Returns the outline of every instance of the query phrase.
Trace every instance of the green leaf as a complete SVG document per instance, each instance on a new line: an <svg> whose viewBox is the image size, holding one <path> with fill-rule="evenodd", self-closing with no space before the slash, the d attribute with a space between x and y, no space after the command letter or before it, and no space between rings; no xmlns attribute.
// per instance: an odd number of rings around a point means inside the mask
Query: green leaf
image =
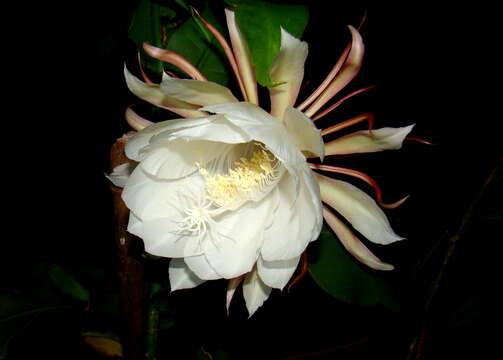
<svg viewBox="0 0 503 360"><path fill-rule="evenodd" d="M317 241L310 245L309 250L309 272L317 284L328 293L340 300L349 303L367 306L383 305L391 309L397 310L400 306L398 295L391 281L385 277L386 274L381 274L366 268L355 260L343 247L340 242L325 225Z"/></svg>
<svg viewBox="0 0 503 360"><path fill-rule="evenodd" d="M228 82L228 65L225 55L218 42L200 21L195 16L188 19L172 33L167 44L166 48L182 55L197 68L198 68L207 79L225 86ZM221 32L223 32L223 27L217 19L211 8L208 6L200 11L201 16Z"/></svg>
<svg viewBox="0 0 503 360"><path fill-rule="evenodd" d="M23 295L0 294L0 358L5 358L8 354L8 347L11 340L17 336L21 335L24 330L42 313L58 310L68 309L71 307L54 303L40 301L40 299Z"/></svg>
<svg viewBox="0 0 503 360"><path fill-rule="evenodd" d="M51 265L48 271L49 278L55 286L65 294L77 300L84 301L89 301L90 297L90 294L88 290L82 286L74 276L66 271L58 265Z"/></svg>
<svg viewBox="0 0 503 360"><path fill-rule="evenodd" d="M148 0L141 0L133 13L129 27L129 36L136 45L140 52L142 60L142 65L154 73L161 73L163 69L163 65L159 60L152 58L145 54L142 48L142 43L147 42L152 45L157 46L161 46L161 10L164 10L157 4Z"/></svg>
<svg viewBox="0 0 503 360"><path fill-rule="evenodd" d="M270 80L270 72L273 62L279 53L281 42L281 27L297 38L300 38L307 24L309 14L307 6L295 5L286 5L269 3L258 1L238 4L235 9L236 20L248 46L259 84L269 87L278 85Z"/></svg>

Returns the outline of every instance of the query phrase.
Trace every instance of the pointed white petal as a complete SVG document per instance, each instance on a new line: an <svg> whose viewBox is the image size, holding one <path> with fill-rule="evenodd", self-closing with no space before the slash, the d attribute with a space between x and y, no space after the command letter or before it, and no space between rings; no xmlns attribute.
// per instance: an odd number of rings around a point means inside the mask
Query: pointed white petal
<svg viewBox="0 0 503 360"><path fill-rule="evenodd" d="M248 101L254 104L258 104L257 86L254 69L253 68L250 54L245 40L236 23L234 11L225 8L226 19L230 38L233 50L239 71L246 93L247 102Z"/></svg>
<svg viewBox="0 0 503 360"><path fill-rule="evenodd" d="M373 199L363 191L348 183L330 178L319 174L315 174L320 186L322 201L332 207L351 223L353 227L369 240L375 243L384 245L392 243L399 240L405 239L394 233L386 216Z"/></svg>
<svg viewBox="0 0 503 360"><path fill-rule="evenodd" d="M257 262L257 269L259 276L266 285L273 288L277 288L282 290L287 284L295 271L299 262L300 256L287 260L271 261L267 261L260 257Z"/></svg>
<svg viewBox="0 0 503 360"><path fill-rule="evenodd" d="M206 114L197 110L197 106L176 99L161 92L158 84L148 84L143 82L129 72L127 68L124 68L124 72L126 83L130 91L141 99L146 101L154 105L174 112L185 117L198 117L203 116Z"/></svg>
<svg viewBox="0 0 503 360"><path fill-rule="evenodd" d="M281 28L281 44L280 51L272 66L270 75L272 82L284 82L284 84L269 88L271 103L271 114L279 119L283 119L283 114L286 108L294 105L298 95L300 87L304 74L304 65L308 52L308 47L307 43L303 42L289 34L288 32Z"/></svg>
<svg viewBox="0 0 503 360"><path fill-rule="evenodd" d="M284 113L283 121L292 141L296 144L298 149L302 151L306 151L312 154L319 156L323 162L325 149L323 140L320 133L320 130L316 128L313 122L300 111L292 107L287 107Z"/></svg>
<svg viewBox="0 0 503 360"><path fill-rule="evenodd" d="M329 209L325 207L323 212L325 220L330 227L336 234L338 238L347 251L355 257L359 261L373 269L386 271L394 269L393 265L385 263L375 256L341 220Z"/></svg>
<svg viewBox="0 0 503 360"><path fill-rule="evenodd" d="M246 275L241 275L241 276L228 280L228 284L226 296L226 304L227 312L229 312L230 304L237 288L242 282L244 279Z"/></svg>
<svg viewBox="0 0 503 360"><path fill-rule="evenodd" d="M205 282L206 281L199 278L188 268L183 259L171 259L169 267L169 275L170 285L171 291L193 288Z"/></svg>
<svg viewBox="0 0 503 360"><path fill-rule="evenodd" d="M243 284L243 294L250 318L260 306L262 306L265 301L269 296L271 292L272 288L264 284L262 280L259 277L256 269L252 269L254 270L248 274Z"/></svg>
<svg viewBox="0 0 503 360"><path fill-rule="evenodd" d="M393 128L387 127L369 131L369 130L358 131L344 136L325 144L325 155L333 155L357 153L362 153L377 152L387 150L393 150L400 149L405 138L410 132L415 125L409 125L409 126L397 128Z"/></svg>
<svg viewBox="0 0 503 360"><path fill-rule="evenodd" d="M105 175L112 183L115 186L123 188L132 172L137 165L137 163L128 162L123 164L119 165L113 169L111 174L107 175L106 173Z"/></svg>
<svg viewBox="0 0 503 360"><path fill-rule="evenodd" d="M237 102L237 100L228 88L213 82L184 79L169 78L163 81L160 86L161 92L168 96L184 102L201 106L210 105L223 102Z"/></svg>

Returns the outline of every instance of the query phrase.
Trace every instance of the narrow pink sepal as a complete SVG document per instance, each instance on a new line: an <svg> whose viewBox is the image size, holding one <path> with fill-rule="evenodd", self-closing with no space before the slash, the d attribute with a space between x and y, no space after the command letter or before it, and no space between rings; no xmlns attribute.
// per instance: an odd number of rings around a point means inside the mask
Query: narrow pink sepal
<svg viewBox="0 0 503 360"><path fill-rule="evenodd" d="M346 60L348 56L348 54L351 49L351 44L348 44L342 53L334 66L324 80L312 94L296 108L301 111L311 104L312 104L315 99L322 94L325 89L327 88L339 71Z"/></svg>
<svg viewBox="0 0 503 360"><path fill-rule="evenodd" d="M214 36L219 43L222 47L232 68L238 82L240 89L245 101L248 101L248 96L247 96L243 81L233 52L230 46L222 34L212 25L203 18L195 8L192 8L194 12L199 19Z"/></svg>
<svg viewBox="0 0 503 360"><path fill-rule="evenodd" d="M321 130L321 132L320 132L322 136L330 134L348 127L364 121L368 121L368 127L370 132L372 128L374 121L374 115L371 113L365 113L355 117L347 120L340 123Z"/></svg>
<svg viewBox="0 0 503 360"><path fill-rule="evenodd" d="M143 129L152 124L152 122L140 116L129 107L126 109L125 116L126 120L128 123L134 130L139 131Z"/></svg>
<svg viewBox="0 0 503 360"><path fill-rule="evenodd" d="M202 75L200 71L185 58L181 55L169 50L159 48L151 45L145 42L143 45L143 49L151 56L159 60L172 64L176 66L189 75L193 80L207 81L207 79Z"/></svg>
<svg viewBox="0 0 503 360"><path fill-rule="evenodd" d="M228 284L226 296L226 305L227 313L229 313L230 304L237 288L245 278L246 274L244 274L240 276L235 278L229 279Z"/></svg>
<svg viewBox="0 0 503 360"><path fill-rule="evenodd" d="M388 209L392 209L397 207L401 205L409 196L407 196L395 202L391 203L384 203L382 200L382 192L380 187L376 181L371 177L365 173L350 169L346 168L332 166L319 164L308 163L311 169L330 172L343 174L355 177L365 182L371 186L374 190L376 198L380 206Z"/></svg>
<svg viewBox="0 0 503 360"><path fill-rule="evenodd" d="M352 41L351 48L344 64L330 84L323 92L305 112L306 116L311 117L334 96L348 84L358 73L361 67L364 53L364 46L362 38L356 29L350 25L348 26L352 35Z"/></svg>
<svg viewBox="0 0 503 360"><path fill-rule="evenodd" d="M323 215L326 222L335 233L346 250L357 259L357 260L373 269L387 271L395 269L393 265L383 262L372 253L358 238L351 230L351 229L342 222L328 207L324 206L323 209Z"/></svg>
<svg viewBox="0 0 503 360"><path fill-rule="evenodd" d="M318 114L311 119L315 121L331 112L332 111L343 103L350 98L356 95L371 89L375 87L375 85L373 85L354 91L347 95L337 102Z"/></svg>
<svg viewBox="0 0 503 360"><path fill-rule="evenodd" d="M137 59L138 59L138 63L141 75L143 79L146 83L150 85L154 83L148 78L148 77L144 71L141 63L141 59L140 52L138 52Z"/></svg>

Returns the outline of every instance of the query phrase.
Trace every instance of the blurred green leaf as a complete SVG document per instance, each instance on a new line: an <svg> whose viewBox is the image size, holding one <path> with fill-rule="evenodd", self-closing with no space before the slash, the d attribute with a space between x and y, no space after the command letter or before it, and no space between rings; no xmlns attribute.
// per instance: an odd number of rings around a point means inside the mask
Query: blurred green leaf
<svg viewBox="0 0 503 360"><path fill-rule="evenodd" d="M15 294L0 294L0 357L7 356L8 347L11 340L22 333L41 313L57 310L68 309L71 307L63 305L48 303L43 303L36 299L27 296Z"/></svg>
<svg viewBox="0 0 503 360"><path fill-rule="evenodd" d="M129 27L129 36L136 45L139 50L142 60L142 65L154 73L161 73L163 69L163 66L161 62L145 54L142 48L142 44L145 42L155 46L161 46L161 10L165 13L167 9L162 9L157 3L146 0L141 0L132 15Z"/></svg>
<svg viewBox="0 0 503 360"><path fill-rule="evenodd" d="M49 267L48 274L50 279L57 288L65 294L77 300L84 301L89 301L90 297L89 291L81 285L77 279L71 274L65 270L61 266L53 264Z"/></svg>
<svg viewBox="0 0 503 360"><path fill-rule="evenodd" d="M258 1L237 4L235 11L236 20L241 31L248 45L259 84L269 87L277 85L270 78L270 70L275 59L279 53L281 42L281 32L280 27L282 27L295 37L300 38L307 24L309 15L308 7L299 5L288 5L269 3Z"/></svg>
<svg viewBox="0 0 503 360"><path fill-rule="evenodd" d="M383 305L391 309L398 309L400 304L396 290L390 280L384 276L364 267L355 260L351 256L343 247L340 242L327 227L324 227L318 240L310 245L309 252L310 257L309 270L310 274L318 285L327 292L339 300L349 303L367 306Z"/></svg>
<svg viewBox="0 0 503 360"><path fill-rule="evenodd" d="M167 44L167 49L183 55L186 59L199 69L204 76L209 80L226 86L228 82L228 68L225 55L218 42L213 36L201 23L197 18L191 17L172 33ZM212 9L208 5L200 11L201 16L221 32L223 32L223 27L217 19Z"/></svg>

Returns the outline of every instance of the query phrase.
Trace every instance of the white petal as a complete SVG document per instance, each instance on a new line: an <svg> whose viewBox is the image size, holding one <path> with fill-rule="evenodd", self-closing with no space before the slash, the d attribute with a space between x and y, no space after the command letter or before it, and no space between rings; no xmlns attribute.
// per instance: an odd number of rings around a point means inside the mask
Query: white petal
<svg viewBox="0 0 503 360"><path fill-rule="evenodd" d="M224 115L229 121L238 127L251 138L264 144L283 164L294 178L298 179L297 169L301 168L305 162L305 158L295 145L291 142L284 126L278 119L273 117L269 114L259 107L250 103L243 102L239 103L224 103L204 107L202 110Z"/></svg>
<svg viewBox="0 0 503 360"><path fill-rule="evenodd" d="M286 128L291 138L299 150L308 152L315 155L319 156L323 162L325 149L323 140L320 133L320 130L316 128L312 120L307 117L300 111L292 107L289 107L285 109L283 120Z"/></svg>
<svg viewBox="0 0 503 360"><path fill-rule="evenodd" d="M112 183L115 186L123 188L132 172L137 165L137 163L128 162L117 166L113 169L111 174L105 175Z"/></svg>
<svg viewBox="0 0 503 360"><path fill-rule="evenodd" d="M199 255L201 256L196 256L186 257L184 260L188 267L200 278L206 280L217 280L223 277L219 274L218 274L208 261L204 255Z"/></svg>
<svg viewBox="0 0 503 360"><path fill-rule="evenodd" d="M391 150L400 149L405 138L410 132L414 125L409 125L409 126L397 128L391 128L387 127L370 131L366 130L354 132L327 143L325 145L325 155L360 153L377 152L385 150Z"/></svg>
<svg viewBox="0 0 503 360"><path fill-rule="evenodd" d="M197 240L194 236L186 236L178 234L175 231L177 224L172 218L164 217L151 220L142 221L142 228L141 237L144 242L146 252L153 255L172 258L181 258L189 256L193 256L202 254L202 250Z"/></svg>
<svg viewBox="0 0 503 360"><path fill-rule="evenodd" d="M266 261L260 256L257 263L257 268L259 276L266 285L273 288L277 288L282 290L287 284L295 271L299 262L300 256L287 260L271 261Z"/></svg>
<svg viewBox="0 0 503 360"><path fill-rule="evenodd" d="M191 205L186 203L190 197L195 199L204 197L204 183L199 174L195 174L180 181L161 181L147 175L141 167L136 167L121 195L131 213L128 231L142 238L147 252L154 255L166 257L181 257L201 254L202 250L195 236L183 236L177 233L177 228L184 218L183 208Z"/></svg>
<svg viewBox="0 0 503 360"><path fill-rule="evenodd" d="M324 208L324 217L330 227L336 234L345 249L357 259L364 264L375 270L383 270L385 271L394 269L393 265L385 263L375 256L341 220L330 210L328 208Z"/></svg>
<svg viewBox="0 0 503 360"><path fill-rule="evenodd" d="M271 292L272 288L264 284L262 280L259 277L256 269L248 274L243 284L243 294L250 318L260 306L262 306L265 301L269 296Z"/></svg>
<svg viewBox="0 0 503 360"><path fill-rule="evenodd" d="M161 179L177 179L189 175L198 169L198 164L203 165L219 156L223 153L227 152L231 145L225 143L202 140L189 141L180 139L175 139L170 141L166 140L162 141L157 141L149 147L148 154L141 163L142 168L150 174Z"/></svg>
<svg viewBox="0 0 503 360"><path fill-rule="evenodd" d="M197 286L201 284L206 281L199 278L190 270L182 259L171 259L169 267L169 275L170 285L171 291L192 288Z"/></svg>
<svg viewBox="0 0 503 360"><path fill-rule="evenodd" d="M194 119L179 119L169 120L153 124L143 129L132 136L126 138L126 143L125 152L127 157L136 161L141 161L148 152L148 146L152 143L163 140L183 139L190 140L200 140L217 141L229 143L238 143L247 142L251 140L249 136L232 124L224 117L220 115Z"/></svg>
<svg viewBox="0 0 503 360"><path fill-rule="evenodd" d="M254 104L258 104L257 82L256 83L255 73L252 64L251 56L244 38L236 23L234 11L229 9L225 9L226 20L233 51L242 81L245 88L247 101L248 101Z"/></svg>
<svg viewBox="0 0 503 360"><path fill-rule="evenodd" d="M213 82L207 81L202 81L186 79L180 79L170 78L163 81L160 86L162 93L171 97L191 104L195 104L201 106L210 105L223 102L237 102L237 100L228 88Z"/></svg>
<svg viewBox="0 0 503 360"><path fill-rule="evenodd" d="M317 238L321 227L319 223L322 222L321 211L321 203L318 210L315 204L310 192L302 178L300 192L297 192L295 184L292 178L287 174L285 174L275 190L279 200L279 202L272 216L274 220L270 226L266 229L264 240L261 250L262 257L268 261L292 259L298 257L306 248L309 242ZM296 198L298 194L298 199L292 204L292 198Z"/></svg>
<svg viewBox="0 0 503 360"><path fill-rule="evenodd" d="M233 211L229 211L215 218L218 224L215 228L218 234L217 238L212 238L210 233L207 234L207 238L203 240L205 255L212 267L218 274L227 279L234 278L251 271L258 257L260 247L262 245L265 227L269 221L274 203L274 199L270 196L267 196L259 202L248 201L238 209Z"/></svg>
<svg viewBox="0 0 503 360"><path fill-rule="evenodd" d="M148 84L143 82L129 72L125 66L124 70L124 74L127 85L130 91L141 99L146 101L156 106L170 110L184 117L198 117L203 116L206 114L197 110L197 106L176 99L161 92L158 84Z"/></svg>
<svg viewBox="0 0 503 360"><path fill-rule="evenodd" d="M319 174L316 174L320 187L322 201L328 204L338 212L351 223L354 228L365 236L369 240L375 243L385 245L400 240L405 239L394 233L386 216L373 199L363 191L348 183L330 178Z"/></svg>
<svg viewBox="0 0 503 360"><path fill-rule="evenodd" d="M286 82L283 84L269 88L271 103L271 114L282 120L285 109L294 105L298 95L304 74L304 65L308 52L308 46L306 42L303 42L289 34L288 32L281 28L281 44L280 51L272 66L270 75L272 82Z"/></svg>

